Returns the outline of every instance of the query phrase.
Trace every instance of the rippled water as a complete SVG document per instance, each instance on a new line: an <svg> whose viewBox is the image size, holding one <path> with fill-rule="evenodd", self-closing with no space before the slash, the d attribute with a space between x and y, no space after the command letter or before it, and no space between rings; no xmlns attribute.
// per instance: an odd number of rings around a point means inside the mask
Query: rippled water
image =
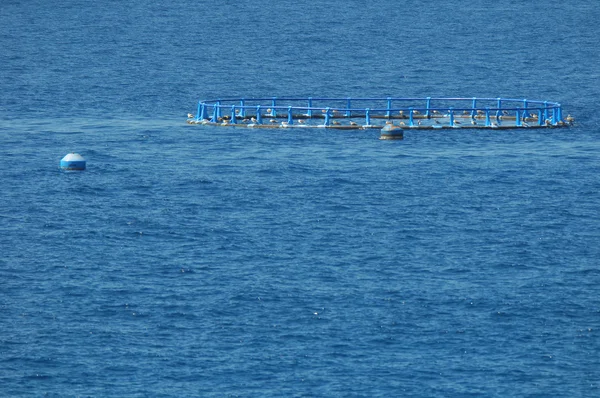
<svg viewBox="0 0 600 398"><path fill-rule="evenodd" d="M145 2L134 4L65 1L60 3L5 1L0 8L0 182L0 396L598 396L600 328L599 118L593 105L599 91L596 23L600 8L592 2L447 3L432 5L381 1L299 4L291 1L214 4ZM569 129L502 131L475 130L406 131L404 141L380 142L377 132L355 131L231 129L184 124L199 98L234 96L500 96L558 101L578 122ZM80 152L89 162L86 172L60 172L58 162L69 151Z"/></svg>

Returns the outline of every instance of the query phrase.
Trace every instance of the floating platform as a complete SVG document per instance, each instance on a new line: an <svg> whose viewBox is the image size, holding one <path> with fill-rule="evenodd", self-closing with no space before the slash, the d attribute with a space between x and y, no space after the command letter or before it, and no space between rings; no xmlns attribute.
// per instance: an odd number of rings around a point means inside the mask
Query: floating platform
<svg viewBox="0 0 600 398"><path fill-rule="evenodd" d="M448 129L452 128L499 129L550 128L570 126L574 120L570 115L563 119L562 106L556 102L521 99L493 98L393 98L285 98L271 97L269 98L232 98L199 101L196 114L188 114L187 123L197 125L255 128L323 128L347 130L366 129L382 129L387 126L396 126L400 129Z"/></svg>

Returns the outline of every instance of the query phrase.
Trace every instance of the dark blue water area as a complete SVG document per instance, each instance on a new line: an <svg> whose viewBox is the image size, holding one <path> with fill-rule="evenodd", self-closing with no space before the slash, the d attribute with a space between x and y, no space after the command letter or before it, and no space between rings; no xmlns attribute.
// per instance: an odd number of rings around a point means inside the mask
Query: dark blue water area
<svg viewBox="0 0 600 398"><path fill-rule="evenodd" d="M196 396L456 396L595 397L600 395L600 116L596 101L600 92L599 5L588 1L487 2L333 1L315 4L299 2L170 2L4 1L0 10L0 396L163 397ZM346 131L318 129L252 129L186 125L185 119L200 99L234 96L435 97L501 97L556 101L577 120L572 127L556 129L406 131L403 141L379 141L377 131ZM73 150L87 158L86 172L59 171L59 159Z"/></svg>

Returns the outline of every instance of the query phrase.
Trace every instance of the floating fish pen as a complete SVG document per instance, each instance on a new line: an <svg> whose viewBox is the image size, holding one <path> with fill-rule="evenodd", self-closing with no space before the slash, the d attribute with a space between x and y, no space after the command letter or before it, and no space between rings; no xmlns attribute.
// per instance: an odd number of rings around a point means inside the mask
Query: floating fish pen
<svg viewBox="0 0 600 398"><path fill-rule="evenodd" d="M196 114L188 114L188 123L201 125L258 128L320 128L343 129L379 129L393 127L405 129L484 128L509 129L522 128L546 128L568 126L574 121L570 115L563 119L561 104L555 102L521 99L491 98L354 98L272 98L249 98L221 99L198 101Z"/></svg>

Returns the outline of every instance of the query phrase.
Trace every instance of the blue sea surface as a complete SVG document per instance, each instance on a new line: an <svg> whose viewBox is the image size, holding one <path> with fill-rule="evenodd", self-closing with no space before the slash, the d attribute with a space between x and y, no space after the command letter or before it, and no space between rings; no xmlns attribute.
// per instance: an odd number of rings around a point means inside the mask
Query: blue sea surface
<svg viewBox="0 0 600 398"><path fill-rule="evenodd" d="M266 396L412 397L598 397L600 392L600 70L600 3L584 0L434 2L375 0L369 2L347 1L160 2L2 0L0 12L0 396L97 397ZM253 129L187 125L185 120L201 98L275 96L322 97L501 97L556 101L577 120L572 127L555 129L406 131L403 141L379 141L377 131L343 131L319 129ZM73 150L87 158L86 172L59 171L60 158Z"/></svg>

